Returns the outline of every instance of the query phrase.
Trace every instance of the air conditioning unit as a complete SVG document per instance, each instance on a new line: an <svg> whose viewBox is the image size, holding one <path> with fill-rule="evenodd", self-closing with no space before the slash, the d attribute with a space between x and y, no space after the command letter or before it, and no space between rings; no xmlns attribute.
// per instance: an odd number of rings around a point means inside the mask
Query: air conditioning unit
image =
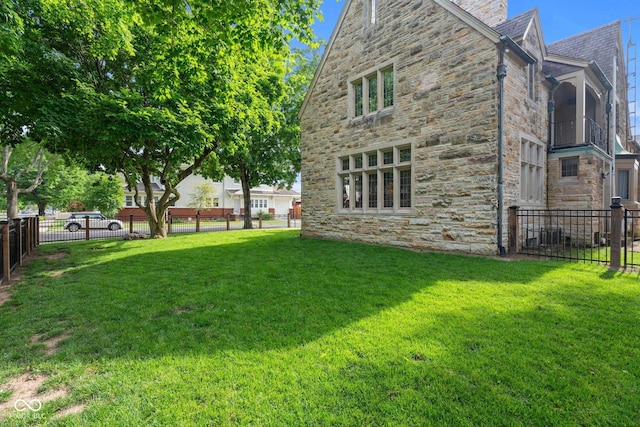
<svg viewBox="0 0 640 427"><path fill-rule="evenodd" d="M547 229L541 228L540 233L540 240L541 244L546 245L557 245L561 243L563 234L561 229Z"/></svg>

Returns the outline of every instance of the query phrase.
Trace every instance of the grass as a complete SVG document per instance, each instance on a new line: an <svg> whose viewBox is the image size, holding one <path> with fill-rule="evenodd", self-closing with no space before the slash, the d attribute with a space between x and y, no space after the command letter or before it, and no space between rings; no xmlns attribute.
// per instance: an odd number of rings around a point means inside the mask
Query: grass
<svg viewBox="0 0 640 427"><path fill-rule="evenodd" d="M11 411L0 423L4 425L275 425L391 425L494 425L634 425L640 412L640 284L637 273L614 273L596 265L539 261L510 261L410 251L350 243L302 239L292 230L255 230L170 236L163 240L83 242L40 246L40 257L29 264L21 281L11 289L11 300L0 306L0 384L26 372L48 376L42 392L63 388L69 391L64 397L46 402L38 413ZM55 353L48 354L36 335L43 339L67 334ZM80 413L57 417L62 409L82 404ZM0 401L10 402L16 397L0 389ZM67 257L48 257L63 250Z"/></svg>

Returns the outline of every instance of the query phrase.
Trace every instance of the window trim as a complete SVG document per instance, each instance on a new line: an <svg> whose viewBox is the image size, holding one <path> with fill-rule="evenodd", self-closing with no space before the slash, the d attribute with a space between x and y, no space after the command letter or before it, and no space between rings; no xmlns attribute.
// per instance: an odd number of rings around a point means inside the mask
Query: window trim
<svg viewBox="0 0 640 427"><path fill-rule="evenodd" d="M251 209L268 209L268 198L252 198L251 197L250 202Z"/></svg>
<svg viewBox="0 0 640 427"><path fill-rule="evenodd" d="M364 17L365 23L365 27L374 26L377 22L377 0L367 0L363 3L365 3Z"/></svg>
<svg viewBox="0 0 640 427"><path fill-rule="evenodd" d="M530 100L535 101L536 97L536 74L537 70L536 63L528 64L527 71L527 98Z"/></svg>
<svg viewBox="0 0 640 427"><path fill-rule="evenodd" d="M521 135L520 140L520 200L522 204L539 205L543 205L546 167L545 169L546 155L545 144L537 139L527 135ZM536 148L536 158L532 160L531 156L532 146ZM533 183L531 178L534 178L537 184L534 191ZM526 186L526 195L522 190ZM527 173L522 172L526 167Z"/></svg>
<svg viewBox="0 0 640 427"><path fill-rule="evenodd" d="M370 69L349 79L348 90L348 115L349 119L354 121L361 120L365 117L376 114L392 112L397 102L397 69L395 60L390 60L376 67ZM385 106L385 89L384 76L390 69L393 74L391 105ZM375 77L376 81L375 92L377 99L375 103L376 108L375 111L370 111L371 104L369 97L371 90L369 83ZM355 88L362 87L359 92ZM358 93L361 97L357 97Z"/></svg>
<svg viewBox="0 0 640 427"><path fill-rule="evenodd" d="M560 177L560 179L569 180L577 180L579 176L580 168L580 157L578 156L572 156L570 157L564 157L559 159ZM572 161L575 160L576 162L576 174L574 175L564 175L564 170L563 163L566 161Z"/></svg>
<svg viewBox="0 0 640 427"><path fill-rule="evenodd" d="M632 173L630 169L618 169L616 176L616 184L617 188L616 191L617 195L621 197L622 200L631 200L630 196L631 194L631 188L630 181ZM626 198L621 193L621 189L622 181L621 174L626 173L625 185L626 187Z"/></svg>
<svg viewBox="0 0 640 427"><path fill-rule="evenodd" d="M336 212L354 214L410 214L414 212L415 198L415 180L413 170L415 148L413 142L403 141L404 142L382 145L377 147L342 153L336 156ZM392 191L391 206L385 206L385 199L384 176L391 171ZM375 189L376 195L375 200L370 198L371 190L370 184L372 175L375 175L376 185ZM411 149L408 160L401 161L401 152L406 148ZM393 162L384 163L384 152L393 152ZM408 169L409 173L409 181L401 180L401 175ZM356 168L355 159L362 156L362 167ZM404 197L408 194L409 206L404 207L400 206L408 198L401 197L401 190ZM348 171L342 168L348 158L350 167ZM370 165L370 160L372 156L376 157L375 165ZM356 189L358 181L360 185ZM408 186L408 190L403 186Z"/></svg>

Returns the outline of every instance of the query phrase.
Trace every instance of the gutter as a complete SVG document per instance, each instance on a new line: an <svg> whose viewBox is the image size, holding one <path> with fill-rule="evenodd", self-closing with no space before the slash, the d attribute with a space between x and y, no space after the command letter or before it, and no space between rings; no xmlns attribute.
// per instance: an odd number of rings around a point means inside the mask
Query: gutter
<svg viewBox="0 0 640 427"><path fill-rule="evenodd" d="M589 69L590 68L591 69L600 82L605 88L609 90L613 89L613 85L606 76L600 67L595 61L592 60L588 62Z"/></svg>

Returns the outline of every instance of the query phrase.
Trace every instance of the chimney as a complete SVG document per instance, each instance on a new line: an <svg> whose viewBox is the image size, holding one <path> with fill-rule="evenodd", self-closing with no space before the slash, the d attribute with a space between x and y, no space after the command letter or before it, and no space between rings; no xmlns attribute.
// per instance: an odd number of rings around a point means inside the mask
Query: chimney
<svg viewBox="0 0 640 427"><path fill-rule="evenodd" d="M490 27L494 27L507 20L507 4L508 0L450 0L455 4L480 20Z"/></svg>

